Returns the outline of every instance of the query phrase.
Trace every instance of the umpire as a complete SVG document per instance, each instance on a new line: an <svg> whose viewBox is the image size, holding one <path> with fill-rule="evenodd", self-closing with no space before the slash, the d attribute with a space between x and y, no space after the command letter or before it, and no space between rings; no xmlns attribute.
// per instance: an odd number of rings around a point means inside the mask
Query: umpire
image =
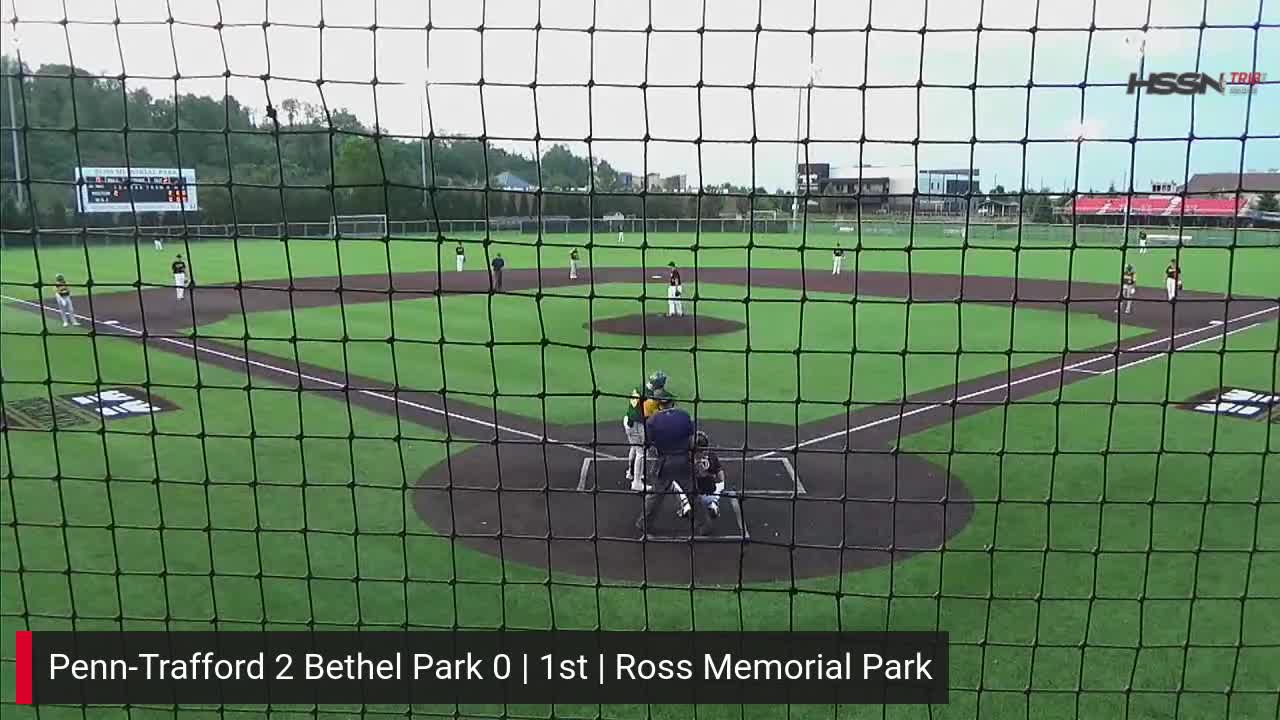
<svg viewBox="0 0 1280 720"><path fill-rule="evenodd" d="M664 393L660 400L660 409L645 421L646 444L655 448L659 457L659 470L650 490L645 495L643 512L636 525L642 534L647 534L654 517L666 495L676 493L685 495L692 508L693 529L695 534L700 536L708 534L711 528L706 509L701 502L697 502L691 454L693 450L696 431L694 423L687 412L674 406L674 401Z"/></svg>

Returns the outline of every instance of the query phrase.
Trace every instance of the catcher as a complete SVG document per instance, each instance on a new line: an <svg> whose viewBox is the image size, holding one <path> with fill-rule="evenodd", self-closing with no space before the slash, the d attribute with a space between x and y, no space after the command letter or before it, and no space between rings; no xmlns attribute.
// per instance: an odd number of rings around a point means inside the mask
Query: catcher
<svg viewBox="0 0 1280 720"><path fill-rule="evenodd" d="M701 502L712 522L719 517L719 500L725 486L725 474L719 458L710 448L709 436L706 432L698 431L695 435L693 455L693 470L694 496L697 502ZM689 516L691 508L688 496L680 494L680 506L676 516L682 518Z"/></svg>

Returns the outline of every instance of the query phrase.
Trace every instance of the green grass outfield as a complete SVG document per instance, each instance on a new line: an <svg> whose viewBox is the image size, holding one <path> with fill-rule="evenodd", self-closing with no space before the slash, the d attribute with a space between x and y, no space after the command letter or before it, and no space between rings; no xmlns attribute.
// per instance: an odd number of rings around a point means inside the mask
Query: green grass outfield
<svg viewBox="0 0 1280 720"><path fill-rule="evenodd" d="M59 331L43 337L40 318L6 303L0 313L0 367L4 400L149 381L181 410L56 433L8 431L1 447L0 613L6 659L17 628L106 628L417 627L673 629L943 629L952 633L951 702L931 718L1275 718L1280 677L1280 437L1272 424L1221 419L1164 406L1221 384L1276 388L1278 331L1274 320L1226 339L1068 386L1056 391L904 438L902 449L922 454L963 480L978 501L975 518L942 552L919 555L887 567L797 583L693 591L612 586L511 563L452 544L418 520L409 497L412 482L449 452L439 433L325 397L295 393L240 374L143 348L132 340ZM1007 351L1016 365L1116 339L1117 327L1094 317L977 306L914 306L863 298L855 325L844 303L806 302L803 322L791 291L752 289L748 331L698 340L696 374L688 340L655 340L642 365L666 368L676 383L694 379L709 414L732 419L749 389L753 419L806 420L838 412L836 403L887 401L1004 367ZM353 372L389 380L392 352L405 384L487 394L540 392L545 371L548 420L577 422L618 415L618 399L580 394L622 392L642 368L636 338L596 335L612 347L586 354L584 321L640 311L639 286L607 285L589 302L580 289L558 289L553 297L454 297L397 304L394 329L384 306L349 306L346 362ZM192 242L188 250L198 283L429 269L452 264L452 246L420 241L307 241ZM857 253L859 268L1113 281L1122 262L1134 262L1143 285L1158 286L1169 252L1122 255L1113 248L961 249L941 236L910 250L884 246ZM89 262L96 283L167 283L169 255L142 246L11 249L0 256L3 295L28 298L57 271L84 283ZM1280 248L1185 248L1181 254L1189 289L1275 297ZM505 235L494 238L511 265L565 268L568 244L586 238ZM214 334L252 335L255 349L281 353L289 314L263 313L201 329ZM746 236L705 235L696 260L702 266L743 266ZM699 312L746 321L743 287L700 287ZM651 236L645 264L692 263L691 236ZM491 365L486 347L455 343L486 343L491 320L505 342L541 342L530 313L541 314L547 337L561 343L544 356L523 345L499 346ZM297 312L300 336L340 339L333 309ZM600 266L638 265L642 253L609 239L589 256ZM342 368L341 346L318 342L297 349L305 361ZM796 267L796 249L764 248L749 253L755 267ZM776 717L780 708L698 707L699 718ZM839 717L919 718L922 708L845 707ZM183 709L181 717L260 717L259 708L225 711ZM503 396L503 409L540 417L540 400ZM356 708L325 708L323 713L275 711L272 717L348 718ZM829 268L829 249L805 250L806 267ZM646 717L644 707L607 706L603 717ZM791 717L834 717L830 707L792 707ZM654 707L653 717L694 717L692 707ZM81 709L40 708L39 718L84 717ZM596 717L598 707L559 706L559 716ZM501 706L465 706L460 716L501 715ZM2 698L12 703L13 664L4 662ZM172 710L131 708L130 717L174 717ZM93 709L91 717L124 717L124 709ZM35 717L29 709L4 707L5 717ZM482 246L473 242L471 266L477 268ZM857 356L822 353L854 346ZM508 712L547 715L536 706ZM656 285L647 309L659 309Z"/></svg>
<svg viewBox="0 0 1280 720"><path fill-rule="evenodd" d="M1141 285L1161 287L1165 265L1176 254L1182 264L1186 289L1275 297L1280 231L1240 231L1237 247L1151 247L1146 255L1117 243L1073 244L1073 235L1058 228L1049 241L1036 241L1002 233L991 240L975 238L969 243L931 227L922 227L912 236L902 234L858 237L831 233L798 234L684 233L629 234L621 245L612 234L547 234L539 243L537 234L497 233L490 236L488 256L501 252L510 267L567 268L569 249L582 248L584 267L664 266L671 260L683 267L795 267L830 268L831 250L838 242L849 250L844 269L1010 276L1116 283L1124 263L1134 263ZM197 282L208 284L293 277L380 274L454 268L454 244L413 238L332 240L318 239L167 242L164 252L155 252L148 239L136 247L116 239L110 244L48 245L42 248L14 247L4 251L0 278L5 284L29 285L52 282L53 274L64 273L72 284L91 280L100 284L170 284L169 264L177 252L185 253ZM485 267L486 249L483 237L463 234L470 269Z"/></svg>

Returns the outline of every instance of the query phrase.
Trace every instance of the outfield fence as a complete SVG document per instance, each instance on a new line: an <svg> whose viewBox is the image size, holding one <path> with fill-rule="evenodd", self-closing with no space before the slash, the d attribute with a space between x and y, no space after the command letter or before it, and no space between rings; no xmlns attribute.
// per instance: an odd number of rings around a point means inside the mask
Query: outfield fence
<svg viewBox="0 0 1280 720"><path fill-rule="evenodd" d="M979 220L896 217L867 219L754 220L739 218L648 218L606 219L549 217L541 218L499 218L468 220L387 220L387 237L422 239L484 236L507 233L527 235L597 235L608 241L618 234L639 237L649 234L689 234L790 235L825 248L836 242L848 247L891 239L929 238L958 246L1008 245L1045 246L1140 247L1142 235L1147 235L1147 247L1178 247L1280 246L1280 229L1138 225L1127 226ZM158 237L193 241L239 239L333 239L332 225L324 221L277 223L164 225L160 226L87 226L80 228L44 228L0 233L3 246L92 244L99 245L126 244ZM363 233L358 239L371 239Z"/></svg>

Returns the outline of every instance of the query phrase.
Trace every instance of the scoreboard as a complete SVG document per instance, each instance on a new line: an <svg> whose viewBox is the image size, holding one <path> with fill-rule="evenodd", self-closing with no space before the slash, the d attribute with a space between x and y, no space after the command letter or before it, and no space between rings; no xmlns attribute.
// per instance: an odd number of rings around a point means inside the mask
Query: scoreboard
<svg viewBox="0 0 1280 720"><path fill-rule="evenodd" d="M197 192L194 169L157 168L84 167L76 169L78 183L77 206L81 213L128 212L190 212L198 209Z"/></svg>

